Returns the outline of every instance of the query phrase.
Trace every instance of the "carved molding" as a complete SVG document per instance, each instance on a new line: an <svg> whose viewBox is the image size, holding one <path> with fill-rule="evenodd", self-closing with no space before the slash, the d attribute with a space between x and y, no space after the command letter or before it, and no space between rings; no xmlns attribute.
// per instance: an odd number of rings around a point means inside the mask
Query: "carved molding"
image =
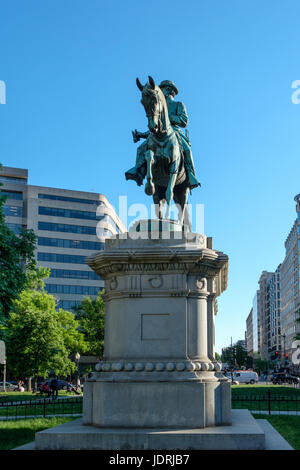
<svg viewBox="0 0 300 470"><path fill-rule="evenodd" d="M148 361L150 362L136 361L138 362L120 360L118 361L100 361L95 368L97 372L119 372L123 371L128 372L156 372L171 372L202 371L209 371L220 372L222 367L220 363L216 362L184 361L172 362L174 361L164 362L160 361L158 362Z"/></svg>

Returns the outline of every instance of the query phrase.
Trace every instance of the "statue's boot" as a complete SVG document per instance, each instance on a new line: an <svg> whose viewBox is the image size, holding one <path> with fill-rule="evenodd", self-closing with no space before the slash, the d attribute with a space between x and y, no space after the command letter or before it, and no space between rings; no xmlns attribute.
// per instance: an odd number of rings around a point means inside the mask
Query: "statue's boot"
<svg viewBox="0 0 300 470"><path fill-rule="evenodd" d="M188 187L189 185L190 189L197 188L195 187L201 186L201 183L200 183L190 169L189 171L188 169L187 174L188 180L189 182Z"/></svg>
<svg viewBox="0 0 300 470"><path fill-rule="evenodd" d="M126 172L125 173L126 180L132 180L136 181L137 185L140 186L143 184L143 178L136 167L134 167L132 168Z"/></svg>
<svg viewBox="0 0 300 470"><path fill-rule="evenodd" d="M195 176L194 164L191 150L189 148L185 148L184 151L185 169L186 167L187 176L189 184L187 185L192 189L202 185L201 184L197 179Z"/></svg>

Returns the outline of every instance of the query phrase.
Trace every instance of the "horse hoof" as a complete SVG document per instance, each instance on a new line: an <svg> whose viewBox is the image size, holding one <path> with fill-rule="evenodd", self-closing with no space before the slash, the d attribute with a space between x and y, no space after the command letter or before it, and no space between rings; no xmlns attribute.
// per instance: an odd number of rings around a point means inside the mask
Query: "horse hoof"
<svg viewBox="0 0 300 470"><path fill-rule="evenodd" d="M153 195L154 195L155 191L155 187L154 187L153 183L149 182L147 182L145 186L145 193L150 196Z"/></svg>

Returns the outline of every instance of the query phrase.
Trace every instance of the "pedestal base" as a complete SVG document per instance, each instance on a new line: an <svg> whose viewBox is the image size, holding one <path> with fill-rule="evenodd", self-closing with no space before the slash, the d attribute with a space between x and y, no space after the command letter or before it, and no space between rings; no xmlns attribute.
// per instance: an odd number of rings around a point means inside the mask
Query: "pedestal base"
<svg viewBox="0 0 300 470"><path fill-rule="evenodd" d="M248 410L232 410L232 425L226 426L207 427L203 429L167 428L144 429L138 428L104 428L82 425L82 420L75 420L59 426L42 431L36 434L35 449L41 450L167 450L265 450L265 434L259 426Z"/></svg>

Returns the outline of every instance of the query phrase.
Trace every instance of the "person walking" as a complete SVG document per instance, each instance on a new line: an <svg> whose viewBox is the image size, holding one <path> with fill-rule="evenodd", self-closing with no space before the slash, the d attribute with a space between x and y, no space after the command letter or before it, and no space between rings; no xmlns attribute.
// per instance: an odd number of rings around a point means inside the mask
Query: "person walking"
<svg viewBox="0 0 300 470"><path fill-rule="evenodd" d="M59 383L57 377L53 377L50 383L50 387L52 394L52 398L58 399L58 395Z"/></svg>

